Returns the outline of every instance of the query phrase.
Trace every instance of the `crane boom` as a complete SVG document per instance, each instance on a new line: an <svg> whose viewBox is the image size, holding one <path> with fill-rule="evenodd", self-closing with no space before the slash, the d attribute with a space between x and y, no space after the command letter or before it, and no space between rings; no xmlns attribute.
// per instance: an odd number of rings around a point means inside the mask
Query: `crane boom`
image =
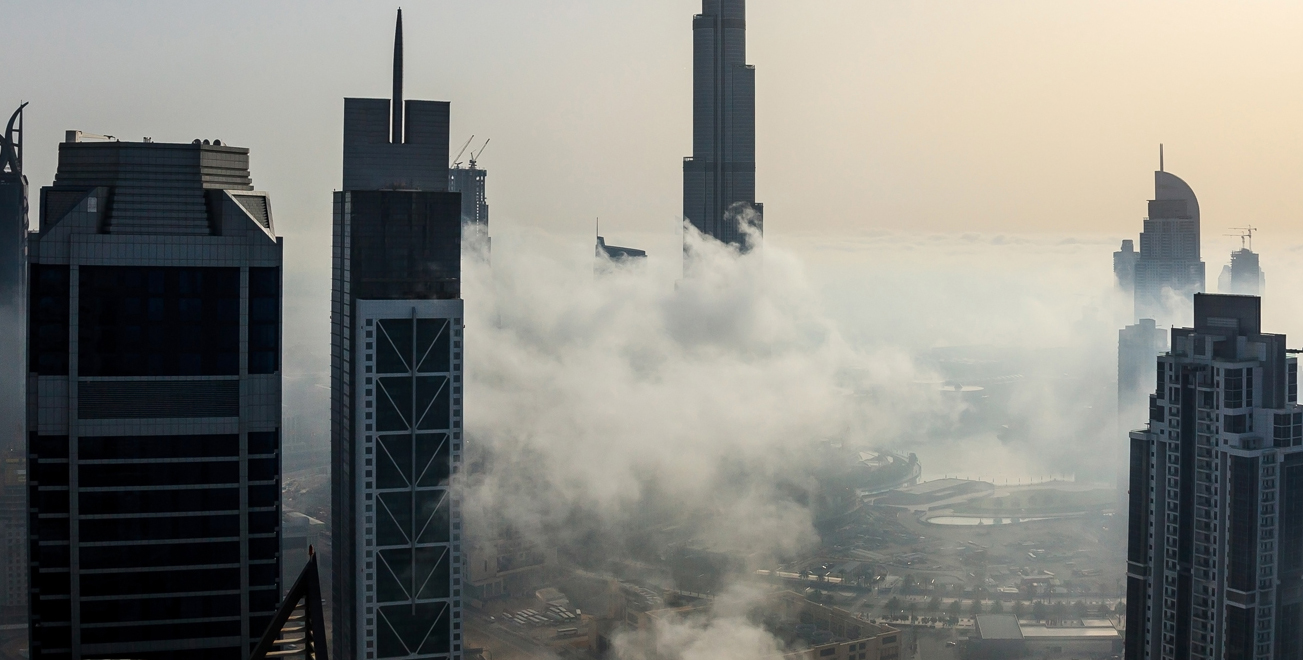
<svg viewBox="0 0 1303 660"><path fill-rule="evenodd" d="M481 156L491 140L489 137L482 146L478 152L472 152L470 158L470 163L473 168L475 163Z"/></svg>
<svg viewBox="0 0 1303 660"><path fill-rule="evenodd" d="M463 154L475 136L472 134L468 139L456 156L453 160L454 160L453 166L457 168L460 164L460 159Z"/></svg>

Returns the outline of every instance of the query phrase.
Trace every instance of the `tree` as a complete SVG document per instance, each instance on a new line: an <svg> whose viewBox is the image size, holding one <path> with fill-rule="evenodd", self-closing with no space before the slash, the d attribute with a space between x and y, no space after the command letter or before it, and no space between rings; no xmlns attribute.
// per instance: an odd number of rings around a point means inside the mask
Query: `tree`
<svg viewBox="0 0 1303 660"><path fill-rule="evenodd" d="M918 602L914 601L909 601L906 605L906 609L910 616L911 622L915 614L920 606Z"/></svg>
<svg viewBox="0 0 1303 660"><path fill-rule="evenodd" d="M1004 609L1002 602L996 599L993 603L991 610L994 613L1003 613Z"/></svg>
<svg viewBox="0 0 1303 660"><path fill-rule="evenodd" d="M1064 619L1067 615L1067 606L1061 601L1060 601L1053 604L1051 608L1051 614L1056 619Z"/></svg>
<svg viewBox="0 0 1303 660"><path fill-rule="evenodd" d="M971 614L975 616L981 614L982 610L982 600L975 598L974 599L971 604L970 609Z"/></svg>
<svg viewBox="0 0 1303 660"><path fill-rule="evenodd" d="M962 605L959 599L954 599L946 608L946 612L953 617L957 617L962 611Z"/></svg>
<svg viewBox="0 0 1303 660"><path fill-rule="evenodd" d="M1042 601L1035 601L1032 606L1033 618L1037 620L1044 620L1048 617L1049 610L1048 606Z"/></svg>
<svg viewBox="0 0 1303 660"><path fill-rule="evenodd" d="M1088 613L1088 605L1082 600L1078 600L1073 605L1073 613L1080 617L1085 617Z"/></svg>
<svg viewBox="0 0 1303 660"><path fill-rule="evenodd" d="M1014 614L1019 617L1023 616L1026 612L1026 604L1022 601L1015 601L1012 608Z"/></svg>
<svg viewBox="0 0 1303 660"><path fill-rule="evenodd" d="M901 608L901 600L897 596L892 596L883 607L890 613L898 612Z"/></svg>
<svg viewBox="0 0 1303 660"><path fill-rule="evenodd" d="M927 607L928 611L932 612L936 612L941 610L942 606L942 602L940 596L934 596L927 602Z"/></svg>

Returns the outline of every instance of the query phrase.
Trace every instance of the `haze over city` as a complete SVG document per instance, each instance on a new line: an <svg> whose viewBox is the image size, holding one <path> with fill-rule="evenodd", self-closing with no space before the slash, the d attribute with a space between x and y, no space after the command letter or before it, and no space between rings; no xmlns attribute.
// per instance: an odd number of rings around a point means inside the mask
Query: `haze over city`
<svg viewBox="0 0 1303 660"><path fill-rule="evenodd" d="M1225 531L1235 459L1291 448L1280 422L1296 408L1294 346L1303 310L1290 298L1303 284L1294 180L1303 174L1303 59L1294 51L1303 6L1266 1L1245 8L1207 2L527 2L2 4L8 25L0 47L0 121L21 105L21 164L0 174L27 178L26 274L0 307L3 331L26 343L0 356L10 523L0 657L262 657L285 622L276 612L300 611L308 636L286 648L311 657L981 659L1019 656L1299 658L1303 643L1289 626L1303 593L1260 585L1258 647L1188 611L1176 644L1135 603L1162 601L1160 553L1141 558L1144 531L1162 529L1163 501L1144 509L1141 485L1161 483L1163 442L1188 444L1193 465L1196 394L1224 386L1220 369L1250 369L1246 428L1201 411L1198 450L1225 456L1219 476L1197 478L1192 467L1173 504L1221 507ZM98 633L79 590L27 576L121 569L97 565L95 541L38 534L36 521L94 515L47 508L78 488L78 451L97 457L88 441L238 437L243 449L219 460L250 463L256 443L276 441L274 560L244 551L238 592L263 561L269 600L240 601L233 633L207 630L152 645ZM373 418L394 405L411 459L395 459L409 513L399 513L410 613L375 624L371 505L398 486L371 484L372 456L399 454ZM175 320L152 350L180 351L162 367L127 350L134 286L247 304L243 317L202 316L209 336L229 327L229 360L186 350ZM1200 560L1182 553L1180 602L1210 589L1220 611L1248 615L1232 574L1199 577ZM220 411L218 390L140 390L141 380L241 381L238 413ZM172 180L153 145L197 155L194 180L203 185L140 183ZM88 488L147 492L158 484L125 469ZM397 348L372 394L372 332ZM237 540L258 536L253 490L241 498ZM198 460L183 453L127 452L83 460ZM1169 526L1172 552L1214 552ZM94 169L105 152L148 175ZM1154 383L1155 358L1192 380ZM211 244L189 262L158 246ZM232 512L207 501L191 518ZM1232 251L1249 264L1231 285ZM1260 569L1271 569L1275 548L1255 556ZM482 218L459 199L482 195ZM112 519L163 514L103 510Z"/></svg>

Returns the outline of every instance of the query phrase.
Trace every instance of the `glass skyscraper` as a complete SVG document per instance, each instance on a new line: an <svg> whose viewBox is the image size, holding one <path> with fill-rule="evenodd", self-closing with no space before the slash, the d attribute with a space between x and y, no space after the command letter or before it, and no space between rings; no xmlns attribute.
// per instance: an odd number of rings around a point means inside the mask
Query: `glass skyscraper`
<svg viewBox="0 0 1303 660"><path fill-rule="evenodd" d="M41 190L40 229L30 236L28 407L30 602L31 657L36 658L245 658L262 634L279 602L282 241L275 235L268 195L252 190L248 150L199 139L190 144L128 143L71 132L60 146L55 184Z"/></svg>
<svg viewBox="0 0 1303 660"><path fill-rule="evenodd" d="M461 194L448 191L448 103L402 99L402 13L395 32L394 99L345 99L343 190L334 194L332 313L332 446L333 654L347 658L458 658L462 656L460 508L450 482L462 458L462 303L460 293Z"/></svg>
<svg viewBox="0 0 1303 660"><path fill-rule="evenodd" d="M683 215L699 231L725 243L742 245L746 242L740 223L745 221L762 230L763 206L755 202L755 70L746 63L745 0L703 0L701 13L693 17L694 52L693 59L693 155L683 160Z"/></svg>

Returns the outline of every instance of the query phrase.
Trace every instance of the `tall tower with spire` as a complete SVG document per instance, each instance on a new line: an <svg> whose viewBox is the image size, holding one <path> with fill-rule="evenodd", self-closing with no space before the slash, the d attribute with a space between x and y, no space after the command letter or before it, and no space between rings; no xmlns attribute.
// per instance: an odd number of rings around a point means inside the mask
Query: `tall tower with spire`
<svg viewBox="0 0 1303 660"><path fill-rule="evenodd" d="M460 503L449 486L462 457L462 306L460 286L461 194L448 191L449 103L403 99L403 39L401 10L396 23L392 99L345 98L343 189L334 193L331 349L333 655L360 660L434 658L461 660Z"/></svg>
<svg viewBox="0 0 1303 660"><path fill-rule="evenodd" d="M1176 175L1166 172L1160 144L1160 170L1155 172L1155 198L1148 202L1148 215L1143 222L1143 230L1139 237L1140 251L1134 267L1134 305L1136 318L1154 318L1162 325L1180 321L1172 316L1178 311L1171 308L1171 299L1179 297L1192 301L1193 294L1205 291L1205 264L1201 261L1200 238L1200 210L1198 201L1191 187Z"/></svg>
<svg viewBox="0 0 1303 660"><path fill-rule="evenodd" d="M755 202L755 67L746 64L745 0L703 0L701 13L693 17L694 52L693 83L693 155L683 160L683 215L700 232L726 243L743 246L746 239L741 226L744 222L762 230L763 205Z"/></svg>

